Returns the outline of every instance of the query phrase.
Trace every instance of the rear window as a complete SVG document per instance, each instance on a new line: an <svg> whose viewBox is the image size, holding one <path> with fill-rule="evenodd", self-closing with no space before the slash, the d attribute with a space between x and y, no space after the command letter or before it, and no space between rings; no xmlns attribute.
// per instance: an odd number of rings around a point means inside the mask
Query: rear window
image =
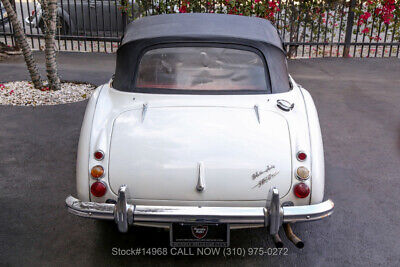
<svg viewBox="0 0 400 267"><path fill-rule="evenodd" d="M168 47L149 50L143 55L139 65L138 74L136 80L136 88L142 91L153 91L150 89L173 90L208 91L218 92L221 91L239 91L265 93L270 92L268 77L264 62L261 56L257 53L253 51L220 47Z"/></svg>

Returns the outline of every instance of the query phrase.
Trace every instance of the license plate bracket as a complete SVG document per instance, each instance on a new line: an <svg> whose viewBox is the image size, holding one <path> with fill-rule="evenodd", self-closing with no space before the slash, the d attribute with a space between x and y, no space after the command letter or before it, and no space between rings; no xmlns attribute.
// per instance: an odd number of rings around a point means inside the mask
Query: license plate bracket
<svg viewBox="0 0 400 267"><path fill-rule="evenodd" d="M205 223L172 223L170 229L170 243L171 247L228 247L230 242L230 229L229 224Z"/></svg>

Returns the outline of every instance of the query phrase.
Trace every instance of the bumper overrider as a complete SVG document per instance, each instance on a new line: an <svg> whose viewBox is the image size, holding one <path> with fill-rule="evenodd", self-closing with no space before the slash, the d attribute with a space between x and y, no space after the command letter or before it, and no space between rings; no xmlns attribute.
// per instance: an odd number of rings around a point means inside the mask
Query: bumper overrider
<svg viewBox="0 0 400 267"><path fill-rule="evenodd" d="M318 204L302 206L281 206L279 199L279 194L278 189L272 187L269 191L265 207L212 207L190 206L153 206L129 204L127 201L129 195L127 186L123 185L119 188L118 195L118 199L116 204L89 202L84 202L71 196L66 198L66 204L69 212L78 216L97 219L111 220L115 220L120 232L127 232L129 226L135 223L196 223L222 223L238 225L249 225L269 227L270 234L274 235L278 233L280 226L284 223L303 222L317 220L325 218L333 213L334 205L333 200L328 200Z"/></svg>

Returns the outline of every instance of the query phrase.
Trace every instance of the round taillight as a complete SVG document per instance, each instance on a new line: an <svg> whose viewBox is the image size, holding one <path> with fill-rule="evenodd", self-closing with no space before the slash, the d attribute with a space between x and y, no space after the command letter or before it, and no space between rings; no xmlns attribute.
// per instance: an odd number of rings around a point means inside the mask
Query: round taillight
<svg viewBox="0 0 400 267"><path fill-rule="evenodd" d="M104 196L107 190L106 185L104 183L100 182L97 181L91 185L91 192L94 196L99 197L100 197Z"/></svg>
<svg viewBox="0 0 400 267"><path fill-rule="evenodd" d="M305 198L310 194L310 190L308 186L304 183L300 183L294 186L294 194L299 198Z"/></svg>
<svg viewBox="0 0 400 267"><path fill-rule="evenodd" d="M100 151L96 151L94 154L94 158L97 160L102 160L104 158L104 154L103 152L99 150Z"/></svg>
<svg viewBox="0 0 400 267"><path fill-rule="evenodd" d="M303 152L298 152L297 154L297 158L299 161L303 161L306 160L307 156L307 154Z"/></svg>
<svg viewBox="0 0 400 267"><path fill-rule="evenodd" d="M102 166L98 165L96 166L94 166L91 170L91 176L96 179L97 179L103 176L104 172L104 170Z"/></svg>
<svg viewBox="0 0 400 267"><path fill-rule="evenodd" d="M296 175L299 179L304 180L308 179L310 174L309 170L305 167L303 166L299 166L301 167L298 167L296 171Z"/></svg>

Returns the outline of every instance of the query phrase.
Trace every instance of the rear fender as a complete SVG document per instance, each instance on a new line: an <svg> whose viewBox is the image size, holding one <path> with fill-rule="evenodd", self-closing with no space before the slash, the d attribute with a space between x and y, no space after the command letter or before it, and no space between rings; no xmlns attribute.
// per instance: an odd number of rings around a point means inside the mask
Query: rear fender
<svg viewBox="0 0 400 267"><path fill-rule="evenodd" d="M97 103L99 96L103 86L99 86L95 91L91 97L87 105L81 129L78 147L77 157L76 174L76 178L77 192L78 198L84 201L90 201L89 188L89 175L88 168L90 145L90 141L94 116Z"/></svg>
<svg viewBox="0 0 400 267"><path fill-rule="evenodd" d="M322 138L318 115L314 102L309 92L303 88L300 88L304 99L307 113L309 128L311 148L312 165L311 166L312 177L311 190L311 197L310 204L315 204L319 203L323 201L324 193L325 176L324 161L324 155Z"/></svg>

